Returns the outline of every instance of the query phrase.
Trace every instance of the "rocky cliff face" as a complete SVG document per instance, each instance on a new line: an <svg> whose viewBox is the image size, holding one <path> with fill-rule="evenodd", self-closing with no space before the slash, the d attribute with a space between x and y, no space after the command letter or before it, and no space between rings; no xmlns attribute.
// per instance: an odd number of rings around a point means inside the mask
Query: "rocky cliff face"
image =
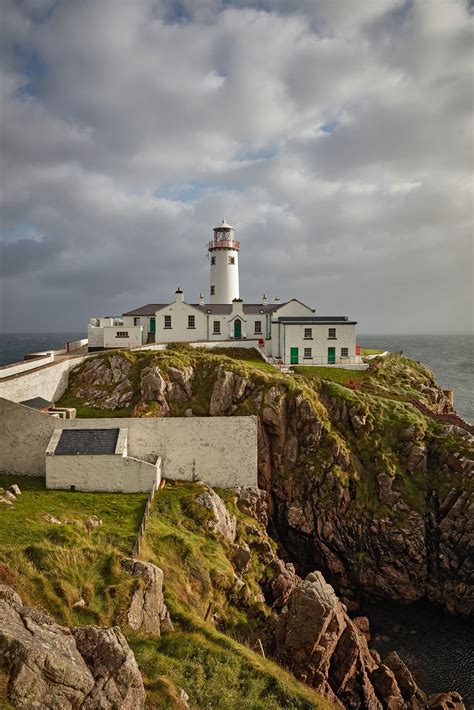
<svg viewBox="0 0 474 710"><path fill-rule="evenodd" d="M98 710L139 710L145 707L145 692L142 679L133 653L119 628L104 628L93 626L69 628L56 624L51 617L38 609L24 606L18 594L8 587L2 586L0 590L0 649L1 665L8 678L8 699L17 710L39 710L46 708L61 710Z"/></svg>
<svg viewBox="0 0 474 710"><path fill-rule="evenodd" d="M470 547L473 539L473 436L457 427L441 425L422 415L410 402L414 397L438 411L449 411L450 405L426 368L394 356L386 365L378 363L362 382L348 382L348 386L301 377L290 378L261 371L228 358L180 351L145 357L132 363L119 353L91 360L71 376L71 392L87 404L107 409L127 403L136 416L210 415L257 414L259 418L259 484L271 495L270 526L302 575L319 568L350 605L358 591L410 602L425 597L444 605L450 611L471 614L474 608Z"/></svg>

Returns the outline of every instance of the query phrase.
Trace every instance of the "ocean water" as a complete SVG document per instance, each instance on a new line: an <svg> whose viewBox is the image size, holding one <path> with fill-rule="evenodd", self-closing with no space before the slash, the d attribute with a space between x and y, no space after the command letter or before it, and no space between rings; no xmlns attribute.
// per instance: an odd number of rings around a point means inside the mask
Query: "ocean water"
<svg viewBox="0 0 474 710"><path fill-rule="evenodd" d="M40 333L16 334L0 333L0 366L22 361L26 353L42 351L52 349L58 350L64 348L66 342L83 339L88 336L83 332L66 332L64 333Z"/></svg>
<svg viewBox="0 0 474 710"><path fill-rule="evenodd" d="M358 335L357 342L363 347L368 347L378 348L394 352L402 351L409 358L420 361L433 371L438 383L444 387L454 388L454 406L457 412L465 419L470 422L474 422L474 335L389 335L385 336L377 335Z"/></svg>

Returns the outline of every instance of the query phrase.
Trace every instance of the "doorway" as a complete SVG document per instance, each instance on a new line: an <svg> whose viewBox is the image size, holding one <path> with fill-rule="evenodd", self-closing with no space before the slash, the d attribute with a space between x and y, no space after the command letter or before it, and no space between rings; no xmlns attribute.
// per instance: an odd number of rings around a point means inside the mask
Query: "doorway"
<svg viewBox="0 0 474 710"><path fill-rule="evenodd" d="M234 339L241 339L242 325L241 321L240 319L236 319L234 323Z"/></svg>
<svg viewBox="0 0 474 710"><path fill-rule="evenodd" d="M290 350L290 364L298 364L299 360L299 351L298 347L291 347Z"/></svg>
<svg viewBox="0 0 474 710"><path fill-rule="evenodd" d="M336 348L334 347L328 347L328 364L335 364L336 360Z"/></svg>

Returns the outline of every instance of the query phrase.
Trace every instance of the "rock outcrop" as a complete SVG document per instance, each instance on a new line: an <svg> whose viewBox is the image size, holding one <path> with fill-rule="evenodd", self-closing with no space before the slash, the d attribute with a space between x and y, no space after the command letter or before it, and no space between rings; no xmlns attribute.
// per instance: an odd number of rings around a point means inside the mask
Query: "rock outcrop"
<svg viewBox="0 0 474 710"><path fill-rule="evenodd" d="M135 630L142 629L148 633L160 635L164 631L174 630L163 596L163 573L161 569L150 563L130 558L125 558L121 560L121 568L128 574L137 578L137 586L133 593L127 616L128 623Z"/></svg>
<svg viewBox="0 0 474 710"><path fill-rule="evenodd" d="M224 502L212 488L206 488L206 490L194 499L194 503L204 508L210 512L211 516L208 525L210 530L221 535L227 540L231 542L235 542L236 532L236 521L235 516L231 516L227 510Z"/></svg>
<svg viewBox="0 0 474 710"><path fill-rule="evenodd" d="M369 650L365 636L349 618L331 586L327 584L320 572L309 574L292 593L277 622L276 639L276 652L278 660L285 665L300 679L322 692L338 707L355 709L386 710L416 710L439 707L439 695L428 700L416 684L409 670L396 654L392 654L383 662ZM443 694L445 701L459 702L458 693ZM464 708L461 700L461 705L452 707Z"/></svg>
<svg viewBox="0 0 474 710"><path fill-rule="evenodd" d="M7 693L10 703L19 710L139 710L145 706L145 693L142 679L133 654L119 628L79 627L70 629L57 624L45 613L33 608L23 606L19 595L8 587L0 587L0 650L1 664L8 677Z"/></svg>

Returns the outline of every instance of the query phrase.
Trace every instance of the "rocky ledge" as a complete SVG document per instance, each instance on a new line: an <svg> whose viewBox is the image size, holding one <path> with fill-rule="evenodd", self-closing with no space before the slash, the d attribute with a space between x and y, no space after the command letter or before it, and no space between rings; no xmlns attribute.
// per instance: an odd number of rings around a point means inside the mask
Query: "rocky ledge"
<svg viewBox="0 0 474 710"><path fill-rule="evenodd" d="M10 703L18 710L41 710L45 708L61 710L140 710L145 707L145 692L142 679L133 653L119 627L105 628L90 626L70 628L56 624L50 616L36 608L24 606L19 595L10 587L0 586L0 663L8 678L7 692Z"/></svg>

